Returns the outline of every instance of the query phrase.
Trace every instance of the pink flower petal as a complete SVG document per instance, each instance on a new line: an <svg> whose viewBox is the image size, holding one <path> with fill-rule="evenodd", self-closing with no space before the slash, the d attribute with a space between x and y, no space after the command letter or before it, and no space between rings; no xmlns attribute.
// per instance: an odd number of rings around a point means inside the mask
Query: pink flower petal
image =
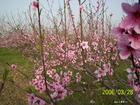
<svg viewBox="0 0 140 105"><path fill-rule="evenodd" d="M122 8L125 13L130 14L133 12L134 12L134 10L130 4L126 3L122 3Z"/></svg>
<svg viewBox="0 0 140 105"><path fill-rule="evenodd" d="M135 59L139 59L140 57L140 49L132 51L133 55L134 55Z"/></svg>
<svg viewBox="0 0 140 105"><path fill-rule="evenodd" d="M140 25L136 25L134 28L135 32L139 34L140 34Z"/></svg>
<svg viewBox="0 0 140 105"><path fill-rule="evenodd" d="M138 3L135 3L132 7L134 11L135 9L135 12L140 12L140 4Z"/></svg>
<svg viewBox="0 0 140 105"><path fill-rule="evenodd" d="M131 40L131 47L135 49L139 49L140 47L140 34L139 36L137 35L130 35L129 40L130 42Z"/></svg>
<svg viewBox="0 0 140 105"><path fill-rule="evenodd" d="M120 53L119 54L121 59L126 59L132 54L128 51L120 51Z"/></svg>
<svg viewBox="0 0 140 105"><path fill-rule="evenodd" d="M121 36L125 31L125 29L120 27L117 27L113 29L112 32L115 37L120 38Z"/></svg>

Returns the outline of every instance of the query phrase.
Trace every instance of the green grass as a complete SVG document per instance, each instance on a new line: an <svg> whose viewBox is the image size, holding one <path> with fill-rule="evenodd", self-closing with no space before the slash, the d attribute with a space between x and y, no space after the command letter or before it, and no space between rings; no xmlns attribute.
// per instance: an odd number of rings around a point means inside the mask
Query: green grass
<svg viewBox="0 0 140 105"><path fill-rule="evenodd" d="M19 52L16 50L12 49L0 48L0 81L2 81L2 76L4 72L5 69L11 70L10 69L6 63L11 64L9 65L13 64L16 64L18 69L22 72L29 76L31 76L32 72L32 63L25 57ZM4 90L3 88L2 93L0 97L0 105L26 105L27 103L27 101L26 94L21 90L10 82L6 81L5 85L4 86ZM9 79L14 78L15 83L19 85L20 87L25 88L28 84L29 80L23 76L19 73L18 72L16 73L10 72L8 76Z"/></svg>
<svg viewBox="0 0 140 105"><path fill-rule="evenodd" d="M61 101L58 102L58 105L121 105L123 104L114 104L114 101L119 101L124 100L125 96L126 97L130 100L133 101L133 95L127 96L128 95L122 96L120 94L119 98L117 95L103 95L102 92L105 88L106 89L100 82L95 83L95 81L96 79L91 77L85 73L83 71L82 73L82 82L85 82L85 84L78 84L76 83L71 85L71 88L75 90L75 91L80 89L78 88L81 87L80 90L82 89L84 91L76 92L75 92L71 95L65 98L65 100ZM19 70L26 74L28 76L32 78L32 64L29 60L29 59L24 56L19 52L13 49L0 48L0 81L2 81L2 75L4 72L4 68L9 69L8 65L5 63L13 64L17 64ZM21 90L13 85L12 83L8 82L7 81L0 97L0 105L27 105L27 100L26 93ZM127 84L122 84L122 83L117 81L118 76L123 79L126 80L127 80L127 74L125 71L126 69L129 65L129 63L125 61L120 61L118 66L115 67L115 74L111 79L111 80L115 81L116 79L116 82L112 82L120 89L125 89L123 90L130 88ZM26 78L18 73L14 73L10 72L9 78L14 78L15 83L22 87L22 88L26 88L28 85L29 81L30 80ZM110 82L109 82L105 84L111 86L114 85ZM127 101L127 102L128 103L122 105L133 105L131 103ZM108 78L106 77L107 82L110 79ZM86 67L89 67L91 69L93 68L88 66ZM93 101L93 103L90 102Z"/></svg>

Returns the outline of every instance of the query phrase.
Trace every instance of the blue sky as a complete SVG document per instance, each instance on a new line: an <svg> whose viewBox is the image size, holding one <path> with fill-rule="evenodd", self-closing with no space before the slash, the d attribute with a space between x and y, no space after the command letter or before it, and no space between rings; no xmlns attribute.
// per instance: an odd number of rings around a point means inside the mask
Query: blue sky
<svg viewBox="0 0 140 105"><path fill-rule="evenodd" d="M31 0L0 0L0 13L3 14L10 13L10 12L14 13L14 14L18 12L22 12L28 9L28 6Z"/></svg>
<svg viewBox="0 0 140 105"><path fill-rule="evenodd" d="M25 13L28 9L30 4L33 0L0 0L0 16L8 14L6 15L12 15L17 16L15 15L19 13L21 14ZM109 13L113 13L113 21L114 23L118 23L120 21L123 14L122 10L121 9L121 3L124 2L130 2L131 0L105 0L107 1L106 4L108 8ZM58 7L58 2L56 1L60 1L60 5L63 0L53 0L55 1L54 3L54 7ZM47 3L46 1L48 0L40 0L44 6L48 4ZM76 0L71 0L72 2L73 7L74 9L76 5L75 1L78 1ZM134 2L135 1L136 2L139 0L133 0Z"/></svg>

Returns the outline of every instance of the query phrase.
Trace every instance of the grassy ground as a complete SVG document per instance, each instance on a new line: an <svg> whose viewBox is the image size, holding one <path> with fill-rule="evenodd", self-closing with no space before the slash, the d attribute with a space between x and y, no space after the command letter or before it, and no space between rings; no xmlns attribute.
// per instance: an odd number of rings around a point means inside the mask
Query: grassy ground
<svg viewBox="0 0 140 105"><path fill-rule="evenodd" d="M32 70L32 63L25 57L20 53L17 51L13 49L0 48L0 81L2 81L2 77L5 69L9 69L8 65L6 63L12 64L16 64L20 71L21 71L27 75L28 75L28 76L32 74L31 72ZM18 89L18 87L17 87L10 82L6 82L4 86L4 90L3 88L2 93L0 97L0 105L26 105L26 97L24 92ZM9 80L10 78L14 78L15 83L19 85L21 87L25 88L29 81L23 76L18 73L16 73L10 72L9 77L8 75Z"/></svg>
<svg viewBox="0 0 140 105"><path fill-rule="evenodd" d="M114 95L103 95L103 91L108 88L103 87L103 84L99 83L95 83L94 79L88 75L84 73L83 72L82 82L83 80L84 84L72 84L72 86L70 86L76 90L77 85L78 86L82 87L82 90L84 91L79 92L75 92L73 95L66 97L67 98L63 101L58 102L58 105L128 105L132 105L133 99L133 95L118 95L120 96ZM13 64L17 64L20 71L21 71L30 77L32 77L32 63L25 57L20 53L17 51L12 49L0 48L0 81L2 81L2 75L4 72L5 68L8 69L8 65L6 65L6 63ZM0 105L27 105L27 102L26 93L21 90L20 90L10 82L6 82L2 91L2 93L0 97ZM107 85L112 86L115 84L118 87L113 87L116 89L121 89L125 90L129 88L126 84L125 82L117 80L118 76L123 79L125 80L127 79L126 77L127 75L125 71L124 71L128 66L128 64L122 61L121 61L119 66L115 66L117 67L115 69L117 73L114 74L113 78L106 78L106 80L113 80L113 82L110 82L106 83ZM26 88L28 84L29 80L18 73L14 73L10 72L9 78L12 77L13 77L15 82L21 87ZM120 103L121 101L125 101L127 103L122 104ZM114 101L118 102L117 104L114 103ZM127 99L124 98L127 97Z"/></svg>

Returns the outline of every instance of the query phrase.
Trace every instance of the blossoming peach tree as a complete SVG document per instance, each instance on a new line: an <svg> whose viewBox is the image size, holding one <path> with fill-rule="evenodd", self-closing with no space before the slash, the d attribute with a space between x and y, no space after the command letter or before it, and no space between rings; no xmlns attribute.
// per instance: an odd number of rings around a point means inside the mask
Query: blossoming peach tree
<svg viewBox="0 0 140 105"><path fill-rule="evenodd" d="M121 22L118 27L114 28L113 31L114 34L117 39L117 43L120 57L122 59L130 59L131 63L132 61L132 65L131 67L127 69L128 75L128 81L129 85L133 88L136 94L136 99L139 103L140 101L140 68L140 3L136 3L132 5L126 3L122 3L122 8L126 15Z"/></svg>
<svg viewBox="0 0 140 105"><path fill-rule="evenodd" d="M33 47L33 50L37 51L39 56L37 56L34 62L35 66L34 71L34 78L30 82L31 88L27 89L28 95L28 101L29 105L56 105L57 101L64 100L65 97L73 94L74 90L71 86L71 84L80 84L82 80L81 72L87 73L97 78L97 81L103 81L105 76L109 76L112 77L114 72L113 64L117 64L118 59L117 54L117 49L114 43L116 40L111 41L106 38L106 36L100 36L95 34L89 41L83 39L82 26L82 15L80 16L81 22L81 40L78 35L78 42L74 42L73 40L66 40L66 37L64 38L60 36L56 36L52 34L47 36L44 31L42 27L41 19L41 15L42 9L41 9L39 0L36 0L31 3L37 14L38 24L38 30L36 40L33 39L33 37L28 37L22 41L27 43L28 38L28 45L31 41L31 45L29 48ZM122 59L130 59L132 62L132 67L127 69L128 75L128 82L133 89L135 90L136 94L136 98L139 102L140 98L140 78L139 74L140 68L140 4L136 3L132 5L126 3L122 3L122 8L126 14L119 26L113 29L114 34L117 39L117 43L120 57ZM14 64L10 65L8 64L13 72L17 72L18 70L21 74L26 75L17 69L17 65ZM88 71L85 65L89 65L90 64L94 65L96 70ZM85 10L80 0L79 0L79 9L80 13ZM70 0L65 0L66 4L69 4ZM7 77L4 75L5 79ZM76 28L75 31L77 34ZM3 87L0 90L1 91Z"/></svg>
<svg viewBox="0 0 140 105"><path fill-rule="evenodd" d="M29 94L28 96L28 100L29 104L33 105L35 104L42 105L51 104L55 105L57 100L62 100L67 96L73 93L73 92L69 87L70 83L77 83L81 81L81 76L79 72L75 73L70 69L72 66L75 67L77 58L76 53L77 48L73 47L73 45L67 46L66 42L56 42L59 40L53 36L54 35L46 37L42 31L41 20L40 21L41 12L39 0L35 1L34 1L32 5L37 10L38 16L39 37L38 40L39 40L37 44L40 46L36 49L39 50L40 54L39 60L36 61L37 65L37 67L35 70L35 77L36 78L32 79L31 84L38 92L38 93L43 95L44 93L46 98L40 97L34 93Z"/></svg>
<svg viewBox="0 0 140 105"><path fill-rule="evenodd" d="M113 74L113 70L110 63L110 59L108 59L108 57L110 58L111 56L112 61L116 61L116 56L112 55L107 55L109 52L117 50L113 48L113 44L111 43L107 44L108 42L104 39L97 37L99 36L94 36L93 40L95 40L95 43L91 43L91 48L89 45L90 44L88 41L84 41L82 38L83 38L81 29L81 40L80 38L79 42L73 43L70 44L65 41L67 40L62 38L62 42L58 42L59 39L53 36L54 35L46 36L45 36L42 30L40 16L41 16L41 12L39 0L33 2L33 7L37 10L38 16L39 37L38 40L39 40L37 44L41 47L37 48L40 52L41 57L36 61L37 65L37 67L35 70L35 78L30 82L31 84L39 94L43 94L41 96L33 92L32 93L28 95L28 101L30 105L38 104L40 105L51 104L55 105L57 101L62 100L67 96L73 94L73 90L68 86L72 83L78 83L81 81L81 77L80 73L76 71L72 71L72 69L74 70L83 68L83 66L89 62L101 61L103 64L99 65L104 67L100 68L99 67L97 71L95 71L95 75L96 75L98 80L102 80L104 76L108 75L112 76ZM92 56L92 52L99 54L101 54L99 51L98 46L99 48L103 47L107 50L105 51L101 53L106 55L105 58L104 58L99 55ZM79 0L79 9L81 14L83 9L82 3L80 4L81 1ZM99 46L97 45L101 40L104 42L103 46ZM68 4L69 0L65 2ZM44 95L45 95L45 97L41 97ZM82 18L80 15L80 19Z"/></svg>

